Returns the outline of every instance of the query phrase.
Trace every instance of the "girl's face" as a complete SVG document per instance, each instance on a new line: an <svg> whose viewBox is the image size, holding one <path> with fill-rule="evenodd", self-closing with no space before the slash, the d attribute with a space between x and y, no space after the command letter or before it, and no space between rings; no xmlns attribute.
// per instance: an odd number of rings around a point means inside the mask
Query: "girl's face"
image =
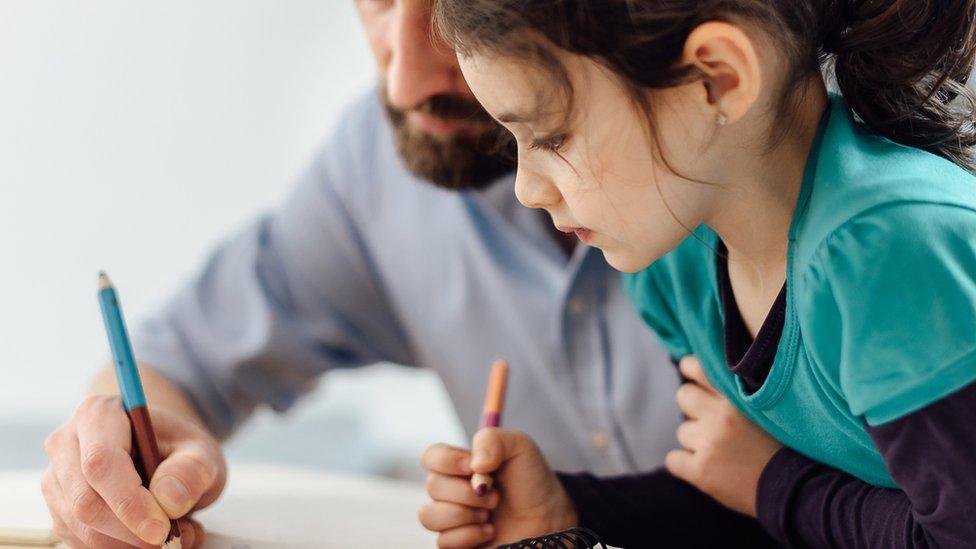
<svg viewBox="0 0 976 549"><path fill-rule="evenodd" d="M611 265L622 272L640 271L679 244L707 215L715 200L715 187L678 178L656 154L645 115L612 72L591 60L570 54L561 55L573 98L568 100L565 86L546 73L512 58L476 54L460 58L461 69L472 91L488 112L515 135L518 145L518 168L514 192L526 207L546 209L558 230L575 233L582 242L600 248ZM695 94L704 94L701 82L653 92L649 98L664 157L679 174L708 182L713 175L700 154L714 123L714 116Z"/></svg>

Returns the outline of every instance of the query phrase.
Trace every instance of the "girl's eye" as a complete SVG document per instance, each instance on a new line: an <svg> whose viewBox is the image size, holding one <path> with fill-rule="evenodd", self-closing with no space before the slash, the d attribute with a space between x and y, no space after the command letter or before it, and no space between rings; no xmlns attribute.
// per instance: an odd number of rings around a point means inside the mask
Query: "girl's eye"
<svg viewBox="0 0 976 549"><path fill-rule="evenodd" d="M555 153L560 151L567 138L567 134L563 133L559 133L545 138L532 140L527 148L530 150L542 150Z"/></svg>

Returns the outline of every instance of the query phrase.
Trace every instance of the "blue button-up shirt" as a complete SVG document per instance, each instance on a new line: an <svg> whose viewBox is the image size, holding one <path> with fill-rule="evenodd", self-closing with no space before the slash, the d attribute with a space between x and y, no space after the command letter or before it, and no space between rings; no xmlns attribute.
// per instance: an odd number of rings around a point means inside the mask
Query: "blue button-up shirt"
<svg viewBox="0 0 976 549"><path fill-rule="evenodd" d="M637 315L621 289L620 276L607 265L599 251L580 244L569 258L553 237L548 217L516 203L510 176L482 191L458 192L440 189L411 175L401 163L379 101L372 92L349 109L287 201L217 248L201 272L156 314L138 327L133 334L138 359L159 369L187 390L215 434L227 435L261 404L283 411L311 389L324 371L385 361L434 369L441 377L467 432L477 431L488 364L498 356L509 359L511 367L504 425L531 434L555 468L610 474L657 467L674 444L679 415L673 398L679 378L662 346Z"/></svg>

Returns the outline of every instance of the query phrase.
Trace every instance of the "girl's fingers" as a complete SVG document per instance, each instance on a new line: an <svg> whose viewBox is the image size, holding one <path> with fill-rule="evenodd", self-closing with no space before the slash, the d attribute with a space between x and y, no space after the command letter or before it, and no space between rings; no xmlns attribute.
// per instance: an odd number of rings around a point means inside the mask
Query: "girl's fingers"
<svg viewBox="0 0 976 549"><path fill-rule="evenodd" d="M694 383L683 383L678 389L676 393L676 401L681 411L690 418L697 419L709 413L714 407L719 397L715 394L706 390Z"/></svg>
<svg viewBox="0 0 976 549"><path fill-rule="evenodd" d="M490 524L483 524L479 525L468 525L448 530L440 533L438 537L438 547L442 549L455 549L475 547L479 547L489 542L494 536L494 527Z"/></svg>
<svg viewBox="0 0 976 549"><path fill-rule="evenodd" d="M676 433L679 444L685 449L693 452L699 449L700 442L702 439L702 426L700 422L696 420L683 422L678 428Z"/></svg>
<svg viewBox="0 0 976 549"><path fill-rule="evenodd" d="M684 480L692 484L697 477L694 459L694 455L690 452L685 450L672 450L666 456L665 461L665 465L668 471L677 478Z"/></svg>
<svg viewBox="0 0 976 549"><path fill-rule="evenodd" d="M466 477L448 476L435 473L431 473L427 478L426 487L428 493L433 500L451 502L471 507L487 509L494 509L499 501L499 495L497 491L492 491L484 496L478 496L471 488L470 479Z"/></svg>
<svg viewBox="0 0 976 549"><path fill-rule="evenodd" d="M704 372L700 362L698 358L694 356L687 356L679 361L679 369L683 376L693 381L707 390L712 392L716 392L710 383Z"/></svg>
<svg viewBox="0 0 976 549"><path fill-rule="evenodd" d="M422 525L428 530L439 532L470 524L483 524L489 520L489 510L474 508L449 502L432 501L424 504L418 512L418 517Z"/></svg>
<svg viewBox="0 0 976 549"><path fill-rule="evenodd" d="M473 439L471 458L471 467L476 473L490 474L499 468L501 464L527 452L536 451L536 446L529 436L521 432L497 428L483 428L476 433Z"/></svg>
<svg viewBox="0 0 976 549"><path fill-rule="evenodd" d="M445 475L456 476L469 476L473 473L470 465L471 459L471 453L467 450L444 444L436 444L427 448L422 455L421 460L421 465L429 471Z"/></svg>

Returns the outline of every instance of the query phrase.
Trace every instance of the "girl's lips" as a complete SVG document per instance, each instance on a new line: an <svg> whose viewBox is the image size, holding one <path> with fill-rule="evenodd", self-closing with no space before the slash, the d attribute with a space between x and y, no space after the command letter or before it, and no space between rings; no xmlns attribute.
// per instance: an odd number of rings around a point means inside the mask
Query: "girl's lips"
<svg viewBox="0 0 976 549"><path fill-rule="evenodd" d="M586 228L580 227L576 227L556 226L557 230L566 233L574 233L581 242L585 243L589 243L592 239L593 234L591 230Z"/></svg>
<svg viewBox="0 0 976 549"><path fill-rule="evenodd" d="M574 232L579 240L584 243L589 244L592 240L592 231L588 229L584 228L578 228L574 230Z"/></svg>

